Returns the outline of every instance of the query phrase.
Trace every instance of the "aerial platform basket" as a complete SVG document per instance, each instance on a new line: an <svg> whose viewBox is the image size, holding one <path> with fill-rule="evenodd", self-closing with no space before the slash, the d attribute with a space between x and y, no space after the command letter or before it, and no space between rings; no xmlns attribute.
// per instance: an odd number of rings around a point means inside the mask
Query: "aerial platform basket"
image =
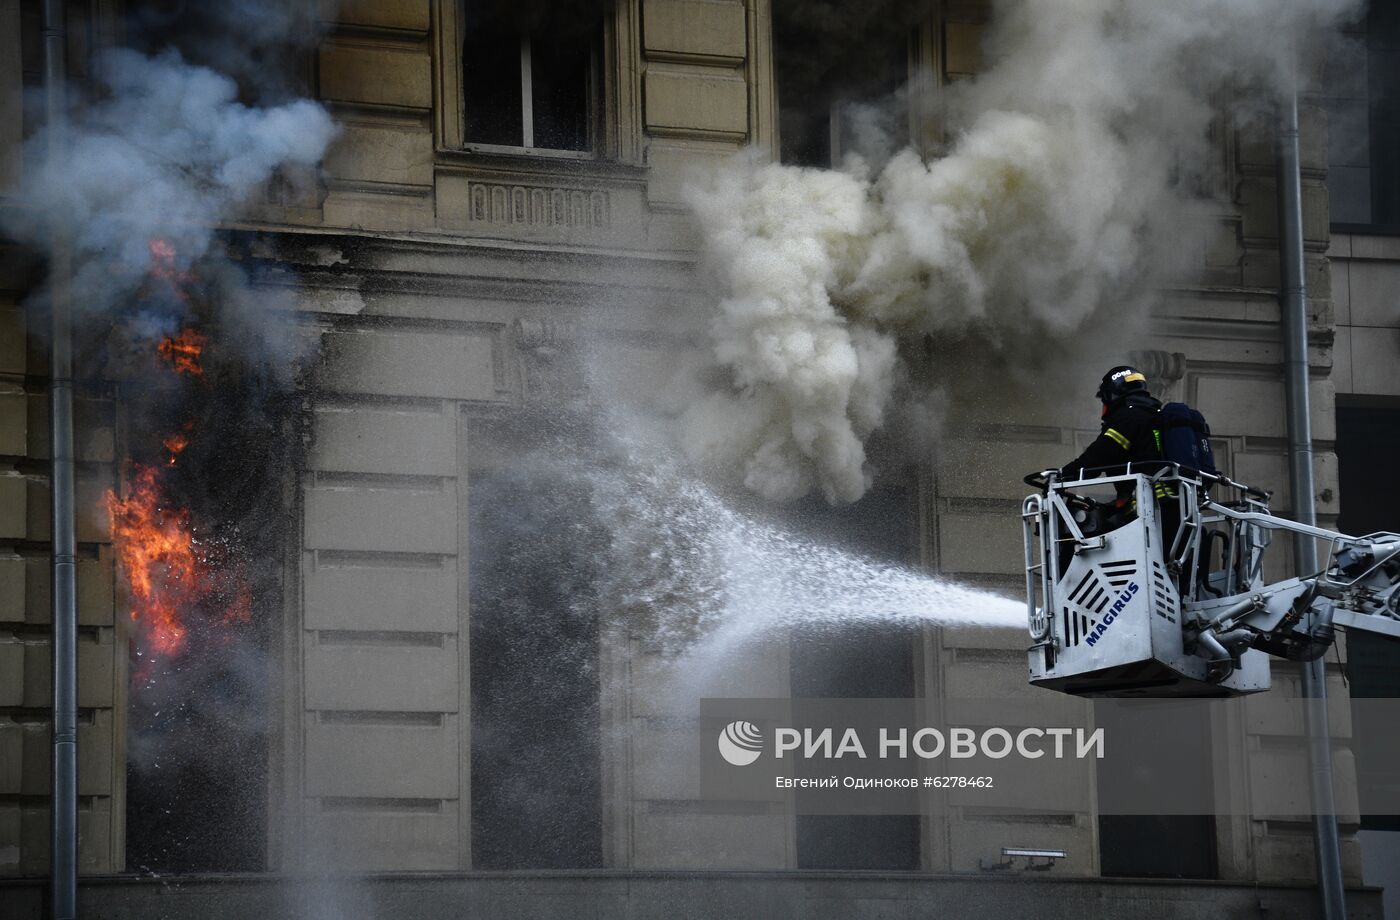
<svg viewBox="0 0 1400 920"><path fill-rule="evenodd" d="M1332 643L1334 625L1400 636L1400 536L1382 533L1356 539L1270 515L1267 493L1218 476L1188 472L1158 461L1148 470L1120 466L1107 475L1061 481L1054 470L1025 477L1039 491L1026 497L1022 506L1028 622L1032 644L1028 651L1030 683L1083 696L1229 696L1266 690L1270 687L1269 653L1299 661L1318 657ZM1325 572L1266 584L1262 564L1273 529L1331 541L1331 564Z"/></svg>

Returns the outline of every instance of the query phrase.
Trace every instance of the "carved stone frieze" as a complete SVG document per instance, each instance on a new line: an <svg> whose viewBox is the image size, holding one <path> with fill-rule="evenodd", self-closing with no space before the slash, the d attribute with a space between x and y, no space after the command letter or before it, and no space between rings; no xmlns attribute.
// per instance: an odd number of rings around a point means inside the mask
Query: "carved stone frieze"
<svg viewBox="0 0 1400 920"><path fill-rule="evenodd" d="M513 185L471 181L468 188L469 218L472 222L539 227L559 227L605 229L611 226L611 204L607 190L578 188Z"/></svg>

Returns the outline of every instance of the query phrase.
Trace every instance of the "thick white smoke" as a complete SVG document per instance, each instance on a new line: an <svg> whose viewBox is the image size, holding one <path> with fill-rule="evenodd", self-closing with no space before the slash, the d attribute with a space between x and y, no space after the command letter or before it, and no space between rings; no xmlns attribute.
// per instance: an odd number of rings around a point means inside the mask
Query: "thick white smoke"
<svg viewBox="0 0 1400 920"><path fill-rule="evenodd" d="M173 50L149 57L126 48L103 53L99 69L104 93L75 110L60 155L49 155L45 128L26 143L26 171L13 196L19 207L9 212L3 230L20 241L43 246L57 228L67 231L72 247L74 304L78 311L100 310L126 304L152 268L151 241L162 240L174 250L175 268L185 268L207 255L220 222L232 217L279 167L317 165L335 130L329 114L318 104L304 99L268 108L249 107L239 102L237 84L227 76L187 63Z"/></svg>
<svg viewBox="0 0 1400 920"><path fill-rule="evenodd" d="M692 189L690 197L722 295L713 328L714 357L727 379L686 411L681 425L690 455L715 468L740 470L745 485L770 498L789 499L819 489L832 503L856 500L870 484L865 440L888 419L903 378L902 350L926 335L971 338L989 348L1020 348L1082 329L1100 311L1133 309L1189 254L1187 210L1213 168L1209 129L1222 108L1265 108L1290 78L1293 55L1314 34L1355 11L1357 0L1009 0L1000 4L985 48L990 65L983 75L947 90L951 144L944 155L927 160L914 150L902 150L875 172L854 156L838 171L784 167L746 154Z"/></svg>

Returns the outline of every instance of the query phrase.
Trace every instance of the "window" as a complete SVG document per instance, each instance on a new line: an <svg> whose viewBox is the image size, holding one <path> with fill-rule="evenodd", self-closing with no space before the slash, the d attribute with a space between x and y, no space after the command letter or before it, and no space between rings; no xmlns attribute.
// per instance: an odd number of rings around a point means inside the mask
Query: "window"
<svg viewBox="0 0 1400 920"><path fill-rule="evenodd" d="M916 660L917 630L851 625L836 631L825 628L792 631L789 648L790 687L794 698L862 698L907 699L917 695ZM859 555L900 565L918 561L920 553L916 485L909 477L892 476L854 504L835 509L814 496L790 506L783 511L788 527L828 545L840 546ZM916 870L920 864L920 819L910 815L798 815L795 821L796 866L803 869ZM811 793L795 792L798 801Z"/></svg>
<svg viewBox="0 0 1400 920"><path fill-rule="evenodd" d="M909 141L907 104L901 92L909 82L911 36L923 16L920 4L889 0L870 4L826 5L818 16L805 4L784 0L773 0L774 63L779 105L780 159L788 164L823 167L838 166L845 155L854 152L881 160Z"/></svg>
<svg viewBox="0 0 1400 920"><path fill-rule="evenodd" d="M462 57L464 112L463 132L465 145L584 152L594 149L598 47L602 26L601 12L531 22L527 15L513 15L496 4L468 1L464 11Z"/></svg>
<svg viewBox="0 0 1400 920"><path fill-rule="evenodd" d="M1215 879L1219 878L1216 817L1212 815L1098 814L1100 871L1106 877ZM1169 738L1160 734L1168 721L1136 719L1132 707L1095 706L1094 721L1116 745L1135 750L1149 749L1154 745L1164 745L1183 754L1181 764L1153 764L1139 781L1143 786L1167 782L1167 771L1190 771L1192 787L1202 791L1201 802L1211 802L1214 780L1210 725L1200 720L1177 719L1169 721Z"/></svg>
<svg viewBox="0 0 1400 920"><path fill-rule="evenodd" d="M468 520L470 575L471 801L472 863L475 869L595 869L603 865L603 785L601 741L599 560L594 547L605 544L608 535L599 531L588 490L576 478L534 455L556 456L562 435L553 430L559 420L537 412L511 418L471 420L467 437L471 445Z"/></svg>
<svg viewBox="0 0 1400 920"><path fill-rule="evenodd" d="M1395 400L1338 395L1336 415L1337 450L1341 505L1340 531L1357 535L1392 529L1400 519L1400 485L1393 475L1395 451L1400 450L1400 407ZM1359 632L1348 633L1348 668L1352 700L1400 698L1400 640ZM1358 779L1363 790L1382 789L1395 783L1397 747L1393 725L1384 724L1378 709L1353 704L1353 745ZM1400 816L1367 812L1368 797L1363 791L1361 825L1362 830L1400 832Z"/></svg>
<svg viewBox="0 0 1400 920"><path fill-rule="evenodd" d="M1329 54L1326 94L1329 140L1328 184L1332 223L1375 231L1400 232L1400 174L1395 165L1400 154L1400 3L1395 0L1374 0L1367 14L1348 27Z"/></svg>

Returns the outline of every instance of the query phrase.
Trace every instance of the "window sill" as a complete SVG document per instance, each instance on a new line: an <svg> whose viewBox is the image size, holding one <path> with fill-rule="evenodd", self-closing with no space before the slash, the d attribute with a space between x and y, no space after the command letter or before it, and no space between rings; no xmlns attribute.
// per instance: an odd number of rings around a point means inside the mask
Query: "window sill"
<svg viewBox="0 0 1400 920"><path fill-rule="evenodd" d="M1334 234L1345 234L1363 236L1400 236L1400 225L1333 223L1330 226L1330 232Z"/></svg>
<svg viewBox="0 0 1400 920"><path fill-rule="evenodd" d="M502 173L517 176L531 175L546 179L555 179L562 175L584 179L628 183L644 183L648 172L646 167L604 159L592 152L560 151L486 145L476 145L463 149L438 147L434 165L441 172Z"/></svg>
<svg viewBox="0 0 1400 920"><path fill-rule="evenodd" d="M593 151L581 151L545 148L521 147L504 145L482 144L465 144L462 151L469 154L483 154L522 157L537 157L576 160L592 160L597 158Z"/></svg>

